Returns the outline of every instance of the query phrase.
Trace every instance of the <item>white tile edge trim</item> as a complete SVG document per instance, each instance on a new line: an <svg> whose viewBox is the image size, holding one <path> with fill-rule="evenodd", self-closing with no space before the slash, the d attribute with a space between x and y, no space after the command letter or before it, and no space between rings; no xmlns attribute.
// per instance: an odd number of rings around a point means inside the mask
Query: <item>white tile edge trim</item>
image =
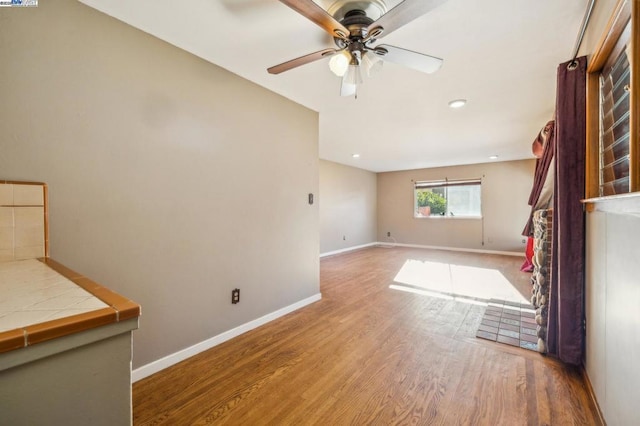
<svg viewBox="0 0 640 426"><path fill-rule="evenodd" d="M132 371L132 383L136 382L186 359L218 345L242 334L265 324L285 315L322 299L321 293L314 295L256 319L248 322L232 329L189 347L142 366Z"/></svg>
<svg viewBox="0 0 640 426"><path fill-rule="evenodd" d="M320 254L320 258L337 254L343 253L360 249L375 246L381 244L377 242L372 242L366 244L349 247L333 251L322 253Z"/></svg>
<svg viewBox="0 0 640 426"><path fill-rule="evenodd" d="M400 247L419 248L442 250L452 251L467 252L475 253L492 254L514 256L525 257L524 249L522 252L517 252L501 251L478 249L462 248L439 246L434 246L411 244L396 243L384 242L379 242L375 245L388 246L394 247L396 246Z"/></svg>

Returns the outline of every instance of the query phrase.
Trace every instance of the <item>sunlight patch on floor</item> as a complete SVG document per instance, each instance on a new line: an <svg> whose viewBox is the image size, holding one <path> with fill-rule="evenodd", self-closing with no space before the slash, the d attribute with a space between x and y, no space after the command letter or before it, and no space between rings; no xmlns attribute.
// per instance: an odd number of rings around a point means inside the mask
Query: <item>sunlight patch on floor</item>
<svg viewBox="0 0 640 426"><path fill-rule="evenodd" d="M487 302L476 299L469 298L464 296L446 294L434 291L424 290L418 289L418 288L401 285L393 284L389 286L390 289L402 291L426 296L438 298L446 300L451 300L464 303L482 306L487 306Z"/></svg>
<svg viewBox="0 0 640 426"><path fill-rule="evenodd" d="M528 302L499 270L429 261L424 261L408 259L394 278L395 283L439 293L440 294L457 295L488 300L493 298L503 300L524 303Z"/></svg>

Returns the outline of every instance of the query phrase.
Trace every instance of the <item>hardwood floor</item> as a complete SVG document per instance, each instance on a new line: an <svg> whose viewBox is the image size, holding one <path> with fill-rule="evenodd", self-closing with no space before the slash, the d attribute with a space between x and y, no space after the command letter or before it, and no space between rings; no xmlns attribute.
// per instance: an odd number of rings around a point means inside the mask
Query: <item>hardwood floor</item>
<svg viewBox="0 0 640 426"><path fill-rule="evenodd" d="M449 425L584 425L599 424L595 410L579 372L534 352L474 338L485 308L481 305L389 288L399 272L408 261L434 262L497 271L524 296L528 297L528 275L518 272L521 259L513 257L399 248L371 248L323 259L321 263L321 284L322 300L138 382L133 385L134 425L224 424L261 425L426 424Z"/></svg>

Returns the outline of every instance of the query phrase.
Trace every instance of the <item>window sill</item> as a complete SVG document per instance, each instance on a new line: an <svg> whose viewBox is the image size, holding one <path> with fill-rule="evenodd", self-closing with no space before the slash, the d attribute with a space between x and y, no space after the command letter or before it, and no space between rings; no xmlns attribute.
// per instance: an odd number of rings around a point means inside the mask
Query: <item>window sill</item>
<svg viewBox="0 0 640 426"><path fill-rule="evenodd" d="M414 214L414 219L426 219L443 220L447 219L456 220L480 220L484 217L480 216L415 216Z"/></svg>
<svg viewBox="0 0 640 426"><path fill-rule="evenodd" d="M622 194L604 197L585 199L581 201L585 207L585 211L590 212L626 213L636 214L640 214L640 192L633 192L635 193Z"/></svg>

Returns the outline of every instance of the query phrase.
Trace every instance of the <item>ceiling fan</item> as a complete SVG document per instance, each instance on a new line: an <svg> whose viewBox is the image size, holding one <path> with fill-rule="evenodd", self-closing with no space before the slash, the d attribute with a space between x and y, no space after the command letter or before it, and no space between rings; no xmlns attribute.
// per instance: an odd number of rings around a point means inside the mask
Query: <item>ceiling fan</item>
<svg viewBox="0 0 640 426"><path fill-rule="evenodd" d="M403 26L440 5L447 0L403 0L388 11L383 0L337 0L327 11L311 0L278 0L324 29L333 37L337 48L327 48L268 68L269 73L278 74L321 59L331 57L330 68L335 74L342 77L341 96L357 95L357 85L363 83L363 69L368 75L382 67L382 61L392 62L426 73L433 73L441 67L443 59L384 44L372 45L380 38Z"/></svg>

